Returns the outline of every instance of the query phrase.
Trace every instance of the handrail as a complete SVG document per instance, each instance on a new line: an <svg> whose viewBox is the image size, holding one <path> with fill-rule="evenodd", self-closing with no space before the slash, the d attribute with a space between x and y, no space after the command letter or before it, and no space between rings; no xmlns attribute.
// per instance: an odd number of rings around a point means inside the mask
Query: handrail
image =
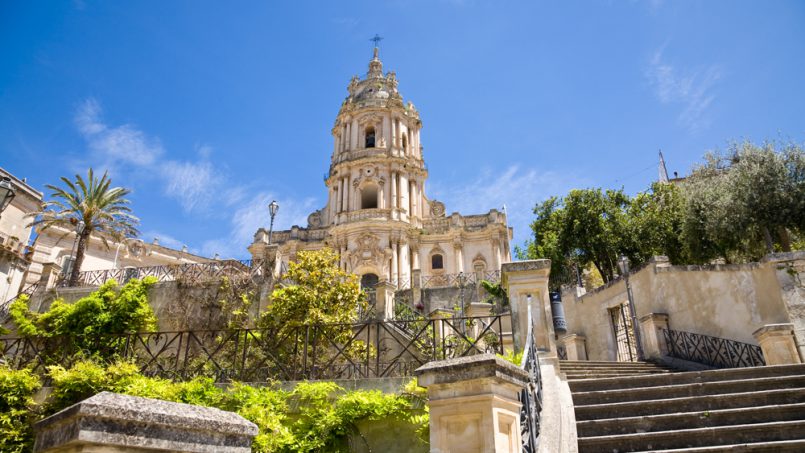
<svg viewBox="0 0 805 453"><path fill-rule="evenodd" d="M668 354L672 357L699 363L718 368L735 368L761 366L766 365L762 350L759 346L733 340L695 333L665 329L661 329L666 343Z"/></svg>
<svg viewBox="0 0 805 453"><path fill-rule="evenodd" d="M522 361L520 366L528 373L528 382L525 388L521 390L519 397L521 403L520 418L520 426L522 442L522 452L531 453L536 453L538 449L540 426L540 415L542 407L542 386L539 359L533 332L533 322L530 305L528 309L527 322L528 326Z"/></svg>

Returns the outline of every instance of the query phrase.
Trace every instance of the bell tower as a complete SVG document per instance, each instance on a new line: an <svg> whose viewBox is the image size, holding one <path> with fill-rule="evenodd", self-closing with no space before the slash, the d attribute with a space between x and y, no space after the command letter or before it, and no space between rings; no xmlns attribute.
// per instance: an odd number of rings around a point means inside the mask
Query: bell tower
<svg viewBox="0 0 805 453"><path fill-rule="evenodd" d="M364 79L354 75L347 88L348 94L341 106L332 131L334 146L326 185L328 190L326 225L337 225L369 219L384 219L398 221L413 225L420 225L425 212L424 184L427 177L420 144L421 123L417 109L409 102L405 104L399 90L395 72L383 73L383 64L379 57L379 49L375 47Z"/></svg>

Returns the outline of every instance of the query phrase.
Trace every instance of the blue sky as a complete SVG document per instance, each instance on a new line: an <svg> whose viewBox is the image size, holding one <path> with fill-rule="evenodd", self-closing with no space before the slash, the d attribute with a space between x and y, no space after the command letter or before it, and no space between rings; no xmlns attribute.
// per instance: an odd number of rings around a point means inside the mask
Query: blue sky
<svg viewBox="0 0 805 453"><path fill-rule="evenodd" d="M576 187L624 187L630 194L646 188L657 176L657 150L662 148L670 171L685 173L708 150L725 147L732 139L805 141L805 1L521 1L437 0L282 2L107 2L78 0L63 2L0 1L0 165L39 189L65 175L108 168L116 185L128 186L145 241L158 236L163 244L179 247L184 243L199 254L244 257L256 227L268 224L266 204L276 198L281 206L275 226L305 225L307 214L326 203L323 181L332 149L331 128L351 75L364 73L371 54L370 37L379 32L385 70L396 70L402 94L419 108L424 123L422 141L429 170L428 196L446 202L448 212L482 213L506 203L517 243L525 241L534 203Z"/></svg>

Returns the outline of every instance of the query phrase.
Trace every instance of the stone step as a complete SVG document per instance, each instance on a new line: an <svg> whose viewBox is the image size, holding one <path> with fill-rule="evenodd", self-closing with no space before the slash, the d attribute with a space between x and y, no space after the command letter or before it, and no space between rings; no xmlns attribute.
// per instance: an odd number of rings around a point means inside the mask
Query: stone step
<svg viewBox="0 0 805 453"><path fill-rule="evenodd" d="M735 408L798 403L805 402L805 388L769 390L758 392L747 392L661 399L585 405L575 405L575 412L577 421L654 415L668 413L706 411Z"/></svg>
<svg viewBox="0 0 805 453"><path fill-rule="evenodd" d="M660 399L711 395L794 388L805 388L805 375L794 375L796 376L766 377L751 379L707 382L621 389L588 391L584 392L573 392L573 399L575 404L582 405L612 403L634 401L656 400Z"/></svg>
<svg viewBox="0 0 805 453"><path fill-rule="evenodd" d="M677 449L671 449L663 450L663 453L761 453L800 453L805 452L805 439L791 440L770 442L748 443L701 447Z"/></svg>
<svg viewBox="0 0 805 453"><path fill-rule="evenodd" d="M577 422L578 436L585 437L659 431L684 429L692 427L701 427L724 426L735 424L747 424L780 421L805 420L805 402L793 404L761 406L755 407L676 413L647 416L629 417L581 421Z"/></svg>
<svg viewBox="0 0 805 453"><path fill-rule="evenodd" d="M665 370L650 370L630 371L608 370L606 371L571 371L565 372L565 375L568 379L573 378L584 378L588 379L593 378L601 378L625 376L639 376L666 373L669 371Z"/></svg>
<svg viewBox="0 0 805 453"><path fill-rule="evenodd" d="M608 371L652 371L656 370L669 371L665 368L659 367L616 367L562 367L559 369L563 372L578 372L580 371L585 372Z"/></svg>
<svg viewBox="0 0 805 453"><path fill-rule="evenodd" d="M728 369L688 372L668 373L645 376L606 378L593 381L591 380L568 382L572 392L613 389L646 387L703 382L746 379L765 377L805 374L805 364L797 365L767 366L761 367Z"/></svg>
<svg viewBox="0 0 805 453"><path fill-rule="evenodd" d="M796 440L805 438L805 420L711 427L644 433L588 437L578 437L579 453L600 452L628 452L721 445L727 445L739 443L753 443L789 440Z"/></svg>

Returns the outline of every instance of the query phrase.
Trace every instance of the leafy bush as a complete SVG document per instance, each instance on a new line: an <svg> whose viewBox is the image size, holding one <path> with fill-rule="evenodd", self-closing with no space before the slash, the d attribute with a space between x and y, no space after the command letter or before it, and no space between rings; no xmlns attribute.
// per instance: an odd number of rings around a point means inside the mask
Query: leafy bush
<svg viewBox="0 0 805 453"><path fill-rule="evenodd" d="M27 308L28 296L21 296L9 308L10 315L20 334L24 336L34 336L49 337L61 335L86 336L153 330L156 326L156 318L147 300L147 293L150 287L158 281L155 277L147 277L141 280L133 279L120 288L115 280L109 280L89 295L73 303L67 303L62 299L55 300L48 311L40 314L32 312Z"/></svg>
<svg viewBox="0 0 805 453"><path fill-rule="evenodd" d="M12 370L3 364L0 368L0 452L7 453L20 453L30 451L33 441L32 423L36 415L33 395L41 386L39 379L28 370Z"/></svg>
<svg viewBox="0 0 805 453"><path fill-rule="evenodd" d="M347 391L333 382L301 382L290 393L270 384L259 388L236 382L226 389L217 387L210 378L198 378L184 383L143 376L133 363L121 362L106 366L85 359L70 368L55 366L48 368L53 390L44 408L34 406L32 395L40 386L39 378L28 371L12 371L4 367L0 371L0 453L29 451L32 439L31 424L41 414L51 414L102 391L108 391L130 395L219 408L237 413L256 424L260 430L253 442L253 451L262 453L275 452L310 452L345 451L350 434L360 435L356 424L362 420L398 419L413 424L423 441L427 439L428 418L424 390L416 385L415 380L408 384L400 395L365 390Z"/></svg>

